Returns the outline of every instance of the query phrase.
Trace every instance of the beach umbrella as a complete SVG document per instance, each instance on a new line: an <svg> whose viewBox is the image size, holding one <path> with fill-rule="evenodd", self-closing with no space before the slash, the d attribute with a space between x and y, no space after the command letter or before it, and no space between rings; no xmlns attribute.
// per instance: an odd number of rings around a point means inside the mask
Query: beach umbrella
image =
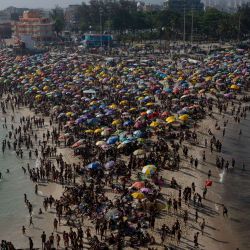
<svg viewBox="0 0 250 250"><path fill-rule="evenodd" d="M144 135L144 134L141 130L137 130L133 132L133 135L138 138L145 136Z"/></svg>
<svg viewBox="0 0 250 250"><path fill-rule="evenodd" d="M232 84L230 87L230 89L237 90L241 89L240 88L238 85Z"/></svg>
<svg viewBox="0 0 250 250"><path fill-rule="evenodd" d="M111 136L113 137L109 137L107 141L107 144L112 145L110 144L115 144L119 139L119 137L117 136Z"/></svg>
<svg viewBox="0 0 250 250"><path fill-rule="evenodd" d="M85 140L81 139L79 140L72 145L71 148L76 148L80 146L85 142L83 141Z"/></svg>
<svg viewBox="0 0 250 250"><path fill-rule="evenodd" d="M151 127L155 127L159 126L159 122L155 121L151 123L150 126Z"/></svg>
<svg viewBox="0 0 250 250"><path fill-rule="evenodd" d="M97 141L96 144L96 146L99 146L106 145L106 142L104 141Z"/></svg>
<svg viewBox="0 0 250 250"><path fill-rule="evenodd" d="M135 199L143 199L145 197L143 193L139 192L135 192L130 195Z"/></svg>
<svg viewBox="0 0 250 250"><path fill-rule="evenodd" d="M133 155L137 156L142 155L146 153L145 150L142 149L138 149L134 151L133 154Z"/></svg>
<svg viewBox="0 0 250 250"><path fill-rule="evenodd" d="M185 114L180 116L179 115L179 119L182 121L187 121L189 119L189 115Z"/></svg>
<svg viewBox="0 0 250 250"><path fill-rule="evenodd" d="M125 121L123 124L123 126L129 126L133 124L133 121L131 120L127 120L129 121Z"/></svg>
<svg viewBox="0 0 250 250"><path fill-rule="evenodd" d="M101 133L102 131L102 129L100 128L98 128L94 130L94 133L98 134L96 133Z"/></svg>
<svg viewBox="0 0 250 250"><path fill-rule="evenodd" d="M117 126L115 125L120 125L121 124L121 120L119 119L117 119L113 121L112 124L112 125Z"/></svg>
<svg viewBox="0 0 250 250"><path fill-rule="evenodd" d="M126 100L124 100L120 102L120 105L124 105L122 106L128 105L128 101Z"/></svg>
<svg viewBox="0 0 250 250"><path fill-rule="evenodd" d="M143 182L138 181L134 183L133 183L132 187L139 189L143 188L144 186L145 188L145 183Z"/></svg>
<svg viewBox="0 0 250 250"><path fill-rule="evenodd" d="M111 132L108 130L103 130L101 133L102 136L106 136L110 135Z"/></svg>
<svg viewBox="0 0 250 250"><path fill-rule="evenodd" d="M172 123L176 121L176 120L175 116L169 116L166 120L167 123Z"/></svg>
<svg viewBox="0 0 250 250"><path fill-rule="evenodd" d="M206 180L205 183L206 188L207 187L211 187L212 185L212 181L210 180Z"/></svg>
<svg viewBox="0 0 250 250"><path fill-rule="evenodd" d="M152 106L156 103L150 102L145 105L147 106Z"/></svg>
<svg viewBox="0 0 250 250"><path fill-rule="evenodd" d="M111 109L117 109L117 105L116 104L112 104L108 107Z"/></svg>
<svg viewBox="0 0 250 250"><path fill-rule="evenodd" d="M115 162L114 161L110 161L106 163L105 163L104 167L107 169L112 168L115 164Z"/></svg>
<svg viewBox="0 0 250 250"><path fill-rule="evenodd" d="M68 112L67 111L66 116L70 117L73 116L73 112Z"/></svg>
<svg viewBox="0 0 250 250"><path fill-rule="evenodd" d="M142 188L139 190L143 193L151 193L153 191L151 189L143 187L144 188Z"/></svg>
<svg viewBox="0 0 250 250"><path fill-rule="evenodd" d="M155 173L157 169L156 166L152 165L147 165L143 167L142 172L143 173L147 175L150 175Z"/></svg>
<svg viewBox="0 0 250 250"><path fill-rule="evenodd" d="M94 133L94 130L90 129L86 130L84 132L89 134Z"/></svg>
<svg viewBox="0 0 250 250"><path fill-rule="evenodd" d="M101 168L101 163L97 161L98 162L93 162L89 164L86 166L88 169L92 169L93 170Z"/></svg>

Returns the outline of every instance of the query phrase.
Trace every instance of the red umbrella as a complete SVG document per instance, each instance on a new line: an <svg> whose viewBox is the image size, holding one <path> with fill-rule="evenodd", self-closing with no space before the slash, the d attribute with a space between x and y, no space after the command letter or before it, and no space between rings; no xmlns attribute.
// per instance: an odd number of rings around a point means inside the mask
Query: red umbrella
<svg viewBox="0 0 250 250"><path fill-rule="evenodd" d="M206 180L205 185L207 187L211 187L212 185L212 181L210 180Z"/></svg>

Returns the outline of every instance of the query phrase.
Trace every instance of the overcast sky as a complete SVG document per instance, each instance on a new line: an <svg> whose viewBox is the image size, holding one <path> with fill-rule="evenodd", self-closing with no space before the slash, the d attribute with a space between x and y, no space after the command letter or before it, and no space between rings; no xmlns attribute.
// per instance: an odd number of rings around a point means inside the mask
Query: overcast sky
<svg viewBox="0 0 250 250"><path fill-rule="evenodd" d="M19 7L38 8L43 8L47 9L55 7L55 5L60 5L58 6L64 7L68 6L70 4L78 4L84 1L82 0L0 0L0 9L3 9L10 6Z"/></svg>

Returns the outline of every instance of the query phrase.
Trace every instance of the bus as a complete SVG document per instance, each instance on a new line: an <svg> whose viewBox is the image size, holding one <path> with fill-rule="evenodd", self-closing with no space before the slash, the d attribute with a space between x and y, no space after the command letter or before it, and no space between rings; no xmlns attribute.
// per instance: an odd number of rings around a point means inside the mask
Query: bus
<svg viewBox="0 0 250 250"><path fill-rule="evenodd" d="M112 46L113 39L112 35L108 34L85 34L82 38L83 45L88 48L106 47L111 46Z"/></svg>

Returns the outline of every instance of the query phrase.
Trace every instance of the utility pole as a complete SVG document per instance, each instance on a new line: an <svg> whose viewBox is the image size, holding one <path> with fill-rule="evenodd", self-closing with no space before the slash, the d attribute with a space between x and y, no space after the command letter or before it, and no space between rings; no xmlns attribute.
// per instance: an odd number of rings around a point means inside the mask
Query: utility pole
<svg viewBox="0 0 250 250"><path fill-rule="evenodd" d="M103 11L101 7L99 8L100 22L100 32L101 40L100 38L101 44L101 50L103 46L103 42L102 39L103 41L102 34L103 36L102 23L102 15Z"/></svg>
<svg viewBox="0 0 250 250"><path fill-rule="evenodd" d="M111 17L111 10L109 5L108 8L108 51L110 54L110 46L111 32L111 26L110 28L111 24L111 20L110 15Z"/></svg>
<svg viewBox="0 0 250 250"><path fill-rule="evenodd" d="M192 8L192 12L191 15L192 13L191 27L191 47L193 44L193 21L194 15L193 6Z"/></svg>
<svg viewBox="0 0 250 250"><path fill-rule="evenodd" d="M240 42L240 38L241 28L241 16L239 13L238 26L238 37L237 38L238 42Z"/></svg>
<svg viewBox="0 0 250 250"><path fill-rule="evenodd" d="M184 51L185 49L185 44L186 30L186 5L184 0L184 16L183 31L183 37Z"/></svg>

